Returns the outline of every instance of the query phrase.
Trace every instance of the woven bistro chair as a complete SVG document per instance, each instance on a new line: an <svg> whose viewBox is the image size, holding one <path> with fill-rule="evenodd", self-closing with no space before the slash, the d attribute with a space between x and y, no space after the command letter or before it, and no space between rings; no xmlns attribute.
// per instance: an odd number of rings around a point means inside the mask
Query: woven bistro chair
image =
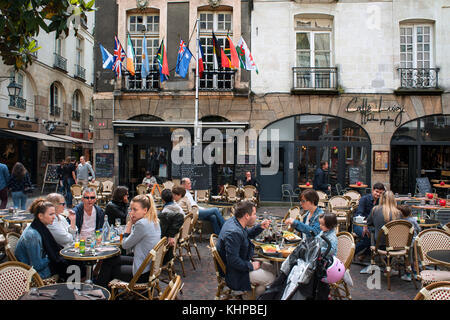
<svg viewBox="0 0 450 320"><path fill-rule="evenodd" d="M328 205L326 205L328 199L328 195L324 192L320 190L316 190L316 191L319 196L319 201L318 206L322 208L324 208Z"/></svg>
<svg viewBox="0 0 450 320"><path fill-rule="evenodd" d="M183 277L185 277L184 261L183 256L183 248L189 257L194 270L196 269L192 256L190 245L190 238L192 234L191 232L192 230L191 225L193 217L193 213L189 213L189 214L185 216L183 224L180 228L180 236L178 240L178 258L180 262L182 269Z"/></svg>
<svg viewBox="0 0 450 320"><path fill-rule="evenodd" d="M410 273L412 272L410 262L410 255L413 233L414 235L414 227L409 221L403 220L395 220L387 223L382 227L377 237L375 246L371 246L371 264L375 266L375 256L385 256L387 261L380 259L386 266L387 279L388 283L388 290L391 290L391 283L390 279L391 271L392 259L400 259L402 256L406 271ZM384 250L380 249L380 242L383 234L384 234L386 241L386 247ZM413 282L417 290L417 286L414 279L413 281Z"/></svg>
<svg viewBox="0 0 450 320"><path fill-rule="evenodd" d="M28 265L17 261L10 261L4 263L0 265L0 300L16 300L26 292L30 290L33 282L39 287L43 286L44 284L41 278L35 269Z"/></svg>
<svg viewBox="0 0 450 320"><path fill-rule="evenodd" d="M193 217L192 219L193 229L194 227L193 232L199 234L199 241L202 242L202 233L203 223L202 221L198 219L199 213L199 209L197 205L191 207L191 211L188 213L192 213Z"/></svg>
<svg viewBox="0 0 450 320"><path fill-rule="evenodd" d="M177 251L180 234L180 232L179 232L175 235L174 240L174 244L173 246L169 246L167 241L166 255L169 250L172 250L173 255L171 259L164 264L161 268L161 272L165 271L166 272L167 272L168 277L167 279L163 278L160 279L161 281L170 283L177 275L177 274L174 267L175 260L179 257L177 257Z"/></svg>
<svg viewBox="0 0 450 320"><path fill-rule="evenodd" d="M167 238L163 237L154 247L149 253L131 280L127 282L117 279L110 281L108 285L111 289L111 301L123 295L135 296L138 298L146 300L152 300L155 296L155 290L157 290L159 295L161 291L159 284L159 277L161 273L162 265L167 245ZM149 278L147 282L137 283L144 270L151 262L149 274Z"/></svg>
<svg viewBox="0 0 450 320"><path fill-rule="evenodd" d="M209 190L197 190L197 203L207 203L209 200Z"/></svg>
<svg viewBox="0 0 450 320"><path fill-rule="evenodd" d="M450 233L450 222L449 222L443 226L443 230L449 233Z"/></svg>
<svg viewBox="0 0 450 320"><path fill-rule="evenodd" d="M300 219L301 210L299 206L292 206L288 211L282 221L283 223L289 218L293 218L294 220L296 219Z"/></svg>
<svg viewBox="0 0 450 320"><path fill-rule="evenodd" d="M250 201L256 204L258 204L257 194L257 190L255 186L251 185L247 185L243 187L243 200L248 201Z"/></svg>
<svg viewBox="0 0 450 320"><path fill-rule="evenodd" d="M236 299L243 300L247 292L245 291L238 291L230 289L227 285L225 279L224 275L226 274L226 267L216 248L216 244L218 237L216 234L211 234L210 239L210 244L208 247L210 250L213 260L216 273L216 277L218 285L215 296L215 300L223 300ZM255 297L255 288L252 284L251 298L254 299Z"/></svg>
<svg viewBox="0 0 450 320"><path fill-rule="evenodd" d="M355 250L355 241L353 236L348 232L341 232L337 234L338 243L337 250L337 257L344 265L346 269L346 272L350 272L351 264L354 256ZM342 279L337 282L330 285L330 292L332 297L336 299L341 300L345 298L351 300L352 298L348 287L345 281Z"/></svg>
<svg viewBox="0 0 450 320"><path fill-rule="evenodd" d="M172 189L174 186L174 182L173 182L169 180L163 183L163 189L167 189L172 190Z"/></svg>
<svg viewBox="0 0 450 320"><path fill-rule="evenodd" d="M148 193L148 187L144 184L138 184L136 187L137 196L138 195L144 195Z"/></svg>
<svg viewBox="0 0 450 320"><path fill-rule="evenodd" d="M190 226L189 235L189 241L195 249L196 250L199 261L201 261L201 257L199 252L197 244L195 240L194 234L196 231L196 225L200 222L202 222L198 220L198 207L193 207L192 214L192 218ZM193 209L196 208L197 208L197 210Z"/></svg>
<svg viewBox="0 0 450 320"><path fill-rule="evenodd" d="M112 197L114 187L114 183L112 181L108 180L107 180L102 182L102 188L101 186L102 191L102 195L104 198L105 202L109 201Z"/></svg>
<svg viewBox="0 0 450 320"><path fill-rule="evenodd" d="M82 186L78 184L73 184L70 188L72 195L73 201L74 199L77 204L81 201L82 197Z"/></svg>
<svg viewBox="0 0 450 320"><path fill-rule="evenodd" d="M241 199L238 196L238 187L233 185L228 185L225 191L226 199L227 202L237 202Z"/></svg>
<svg viewBox="0 0 450 320"><path fill-rule="evenodd" d="M5 251L7 256L10 261L18 261L16 257L15 258L15 253L16 247L20 237L20 234L13 232L11 232L6 235L6 240Z"/></svg>
<svg viewBox="0 0 450 320"><path fill-rule="evenodd" d="M170 281L161 295L159 299L160 300L176 300L178 294L182 289L184 285L181 281L181 278L178 274L175 278Z"/></svg>
<svg viewBox="0 0 450 320"><path fill-rule="evenodd" d="M361 195L358 191L354 190L348 190L342 195L350 197L352 203L358 204L361 197Z"/></svg>
<svg viewBox="0 0 450 320"><path fill-rule="evenodd" d="M420 290L414 298L414 300L450 300L450 281L439 281L428 285Z"/></svg>
<svg viewBox="0 0 450 320"><path fill-rule="evenodd" d="M334 196L330 198L328 204L330 212L336 214L339 230L343 227L345 232L347 230L350 224L351 212L352 207L351 206L351 201L346 196Z"/></svg>
<svg viewBox="0 0 450 320"><path fill-rule="evenodd" d="M437 264L426 257L426 253L432 250L450 249L450 235L442 230L433 228L421 231L417 236L414 242L414 263L417 274L417 279L421 281L422 287L424 287L434 282L443 281L450 281L450 271L440 270L428 270L427 266L436 266Z"/></svg>

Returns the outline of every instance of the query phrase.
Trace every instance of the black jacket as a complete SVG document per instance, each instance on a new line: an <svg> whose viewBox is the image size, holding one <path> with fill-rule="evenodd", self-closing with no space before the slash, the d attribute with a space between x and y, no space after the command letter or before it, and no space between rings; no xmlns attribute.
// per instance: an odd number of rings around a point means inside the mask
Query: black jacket
<svg viewBox="0 0 450 320"><path fill-rule="evenodd" d="M111 226L111 224L115 225L115 221L116 217L121 219L121 224L124 225L126 224L126 219L128 212L128 204L127 204L123 202L117 202L113 200L109 201L105 208L105 213L108 217L108 222Z"/></svg>
<svg viewBox="0 0 450 320"><path fill-rule="evenodd" d="M323 170L321 169L323 168L318 168L315 173L313 181L313 186L315 190L320 190L326 192L328 191L328 173Z"/></svg>
<svg viewBox="0 0 450 320"><path fill-rule="evenodd" d="M158 215L159 220L161 229L161 237L168 237L172 238L178 233L180 228L183 224L184 220L184 215L183 211L179 205L173 202L170 202L165 205L163 209Z"/></svg>
<svg viewBox="0 0 450 320"><path fill-rule="evenodd" d="M81 232L81 228L83 224L84 212L84 205L85 204L81 203L72 209L75 211L76 217L76 225L79 231ZM103 209L96 205L94 205L94 206L96 210L96 224L95 229L97 230L102 229L104 222L104 214L105 216Z"/></svg>
<svg viewBox="0 0 450 320"><path fill-rule="evenodd" d="M26 187L31 189L32 185L28 171L20 181L16 176L12 175L11 174L8 184L9 191L14 192L24 191Z"/></svg>

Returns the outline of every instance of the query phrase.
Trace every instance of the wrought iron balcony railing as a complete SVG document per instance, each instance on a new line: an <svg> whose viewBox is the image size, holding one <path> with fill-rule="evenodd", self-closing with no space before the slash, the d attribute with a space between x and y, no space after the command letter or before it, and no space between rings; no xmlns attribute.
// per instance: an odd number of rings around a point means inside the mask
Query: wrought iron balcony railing
<svg viewBox="0 0 450 320"><path fill-rule="evenodd" d="M81 116L80 112L76 111L77 110L72 110L72 120L79 121L80 121Z"/></svg>
<svg viewBox="0 0 450 320"><path fill-rule="evenodd" d="M338 90L337 71L337 67L293 67L293 90L301 90L305 89L314 90Z"/></svg>
<svg viewBox="0 0 450 320"><path fill-rule="evenodd" d="M86 74L86 69L77 64L75 64L75 77L80 79L84 81L86 80L86 79L85 72Z"/></svg>
<svg viewBox="0 0 450 320"><path fill-rule="evenodd" d="M235 76L236 70L226 69L219 70L215 69L210 69L208 70L204 70L202 78L200 78L199 90L206 91L232 91L234 88Z"/></svg>
<svg viewBox="0 0 450 320"><path fill-rule="evenodd" d="M89 121L93 121L94 120L94 116L93 115L89 115Z"/></svg>
<svg viewBox="0 0 450 320"><path fill-rule="evenodd" d="M124 72L124 76L122 78L124 82L122 84L122 91L133 92L145 92L158 91L160 87L159 82L159 69L150 69L149 73L144 81L141 76L141 71L136 71L134 76L133 76L127 72Z"/></svg>
<svg viewBox="0 0 450 320"><path fill-rule="evenodd" d="M10 96L10 101L9 105L10 107L14 107L19 109L26 110L26 104L27 100L20 97L15 97L15 100L13 96Z"/></svg>
<svg viewBox="0 0 450 320"><path fill-rule="evenodd" d="M54 63L54 67L64 71L67 72L67 59L56 53L54 53L55 58Z"/></svg>
<svg viewBox="0 0 450 320"><path fill-rule="evenodd" d="M438 78L439 68L399 68L400 82L400 89L439 89Z"/></svg>
<svg viewBox="0 0 450 320"><path fill-rule="evenodd" d="M56 106L51 106L50 109L50 115L55 116L59 116L61 111L60 107Z"/></svg>

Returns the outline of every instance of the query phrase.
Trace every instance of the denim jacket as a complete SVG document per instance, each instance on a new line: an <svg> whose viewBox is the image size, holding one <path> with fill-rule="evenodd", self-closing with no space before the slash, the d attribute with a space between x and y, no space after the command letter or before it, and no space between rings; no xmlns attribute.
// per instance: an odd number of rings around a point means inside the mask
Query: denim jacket
<svg viewBox="0 0 450 320"><path fill-rule="evenodd" d="M33 267L43 279L51 277L51 273L49 265L50 261L48 257L43 248L41 234L40 236L39 232L30 226L28 226L24 231L18 241L15 252L17 260Z"/></svg>
<svg viewBox="0 0 450 320"><path fill-rule="evenodd" d="M321 235L323 235L329 240L331 244L331 248L329 253L327 255L331 257L336 255L337 253L337 248L338 242L336 234L335 228L332 229L326 232L322 231L316 236L319 237L320 244L321 250L322 255L327 250L328 246L328 245L325 240L321 239Z"/></svg>
<svg viewBox="0 0 450 320"><path fill-rule="evenodd" d="M294 221L292 225L297 231L301 232L306 235L307 238L311 237L311 236L310 232L313 231L315 235L319 234L321 230L320 228L319 217L320 214L323 214L323 209L318 207L317 208L313 214L309 221L309 224L306 224L306 221L307 217L310 213L308 210L304 216L303 221L295 220Z"/></svg>

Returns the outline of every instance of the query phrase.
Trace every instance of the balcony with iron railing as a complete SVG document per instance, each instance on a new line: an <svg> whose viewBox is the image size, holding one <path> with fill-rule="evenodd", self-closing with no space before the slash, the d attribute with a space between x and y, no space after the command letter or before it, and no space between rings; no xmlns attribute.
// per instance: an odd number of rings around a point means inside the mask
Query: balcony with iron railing
<svg viewBox="0 0 450 320"><path fill-rule="evenodd" d="M338 94L338 72L336 67L292 67L293 74L293 83L292 94Z"/></svg>
<svg viewBox="0 0 450 320"><path fill-rule="evenodd" d="M228 69L209 69L203 71L203 75L199 81L199 90L204 91L234 91L235 76L236 70Z"/></svg>
<svg viewBox="0 0 450 320"><path fill-rule="evenodd" d="M439 68L398 68L400 80L400 87L394 92L397 94L408 94L412 93L417 94L442 94L443 90L439 86Z"/></svg>
<svg viewBox="0 0 450 320"><path fill-rule="evenodd" d="M89 116L89 121L93 121L94 119L94 117L91 113Z"/></svg>
<svg viewBox="0 0 450 320"><path fill-rule="evenodd" d="M122 83L122 91L127 92L148 92L157 91L160 89L159 80L159 69L150 69L148 74L144 81L141 76L141 71L136 71L134 76L127 71L123 72Z"/></svg>
<svg viewBox="0 0 450 320"><path fill-rule="evenodd" d="M12 107L24 110L26 110L26 104L27 100L20 97L18 97L10 96L10 99L9 106Z"/></svg>
<svg viewBox="0 0 450 320"><path fill-rule="evenodd" d="M61 108L57 106L51 106L50 109L50 115L55 116L60 116L61 112Z"/></svg>
<svg viewBox="0 0 450 320"><path fill-rule="evenodd" d="M80 112L76 110L72 110L72 120L76 121L80 121L81 116Z"/></svg>
<svg viewBox="0 0 450 320"><path fill-rule="evenodd" d="M75 72L74 77L83 81L86 81L86 75L85 77L86 71L86 69L77 64L75 64Z"/></svg>
<svg viewBox="0 0 450 320"><path fill-rule="evenodd" d="M64 72L67 72L67 59L56 53L54 53L54 57L55 57L53 68L54 67Z"/></svg>

